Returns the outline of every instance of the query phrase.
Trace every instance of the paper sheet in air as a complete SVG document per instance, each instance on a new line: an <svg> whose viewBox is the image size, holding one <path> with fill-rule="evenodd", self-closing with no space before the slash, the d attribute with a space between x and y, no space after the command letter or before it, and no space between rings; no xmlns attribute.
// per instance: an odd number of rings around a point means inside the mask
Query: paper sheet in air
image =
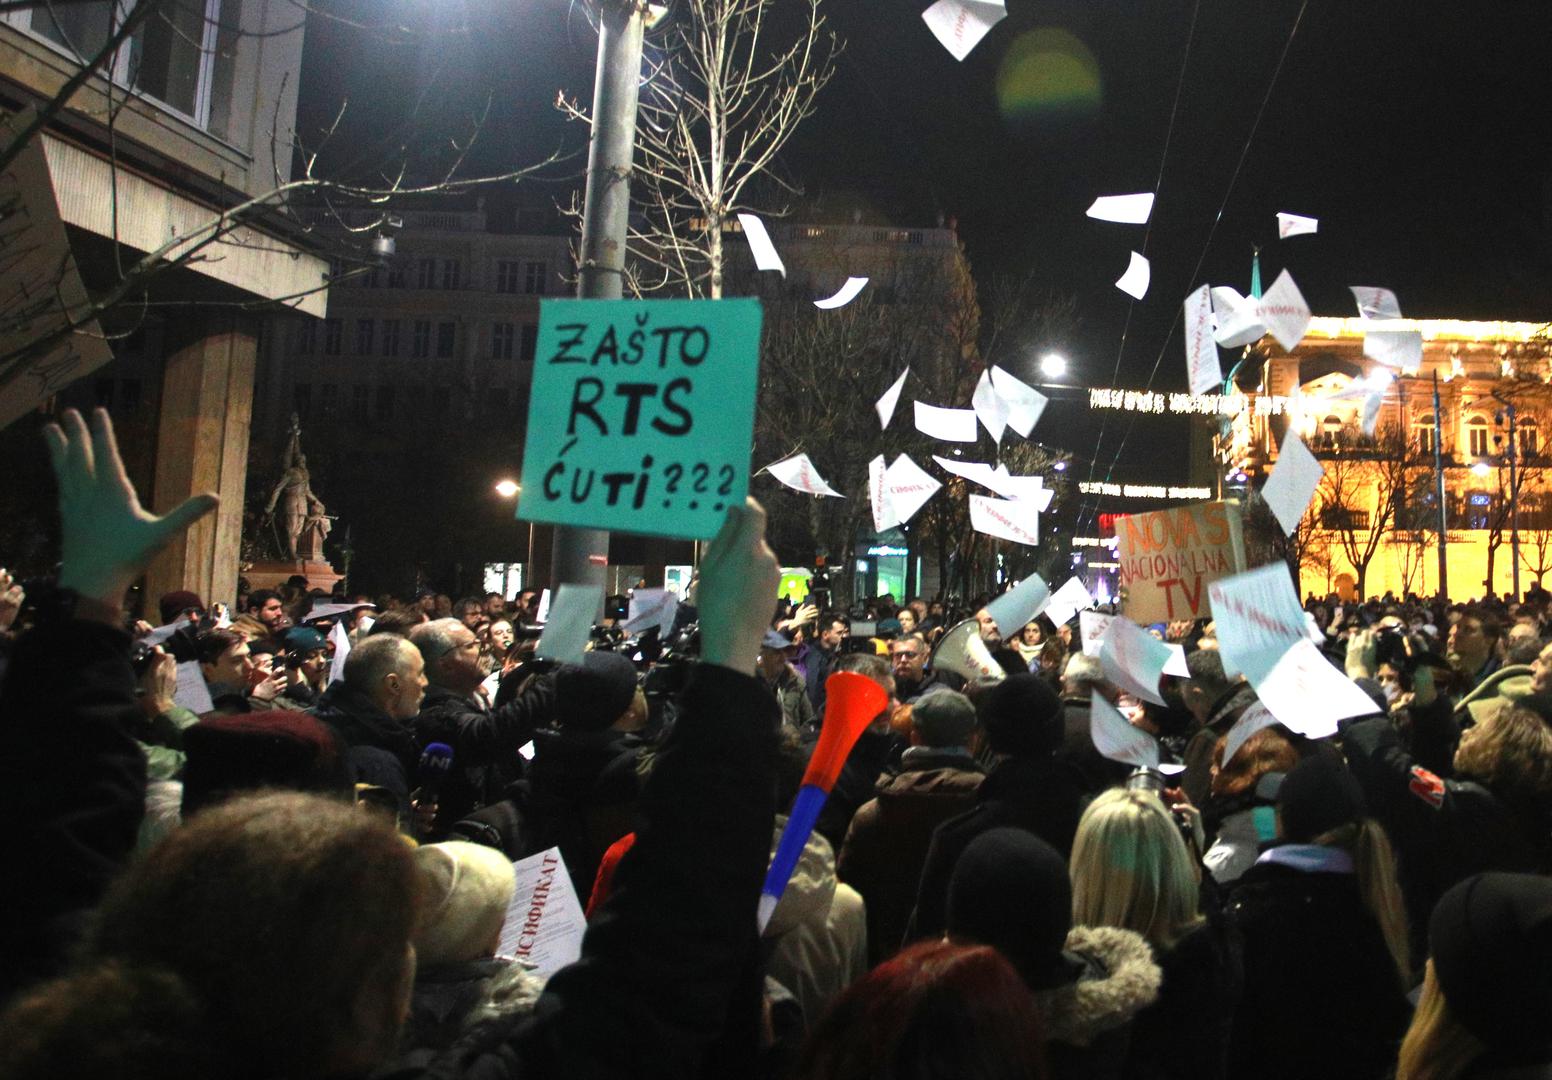
<svg viewBox="0 0 1552 1080"><path fill-rule="evenodd" d="M1294 236L1317 233L1318 228L1318 219L1289 213L1278 212L1276 216L1278 223L1280 239L1286 239Z"/></svg>
<svg viewBox="0 0 1552 1080"><path fill-rule="evenodd" d="M1100 220L1126 224L1145 224L1150 216L1156 195L1151 192L1133 194L1097 197L1086 212L1087 216Z"/></svg>
<svg viewBox="0 0 1552 1080"><path fill-rule="evenodd" d="M1251 736L1268 727L1275 725L1278 721L1262 703L1258 701L1248 706L1227 733L1223 761L1225 766L1231 762L1238 751Z"/></svg>
<svg viewBox="0 0 1552 1080"><path fill-rule="evenodd" d="M1265 292L1257 306L1258 315L1274 338L1288 351L1292 351L1300 342L1312 318L1311 312L1289 272L1285 269Z"/></svg>
<svg viewBox="0 0 1552 1080"><path fill-rule="evenodd" d="M965 442L975 442L978 436L977 431L978 420L974 409L957 409L937 407L917 401L913 403L915 428L922 433L940 441Z"/></svg>
<svg viewBox="0 0 1552 1080"><path fill-rule="evenodd" d="M1009 419L1009 406L995 391L989 370L983 370L978 380L972 396L972 404L973 410L995 442L999 444Z"/></svg>
<svg viewBox="0 0 1552 1080"><path fill-rule="evenodd" d="M1313 643L1302 639L1282 656L1269 674L1258 682L1252 681L1258 696L1278 721L1291 730L1310 738L1323 738L1336 733L1338 721L1379 712L1374 701L1328 661Z"/></svg>
<svg viewBox="0 0 1552 1080"><path fill-rule="evenodd" d="M335 622L328 639L333 643L334 649L331 660L330 683L344 681L345 662L352 648L351 642L343 620Z"/></svg>
<svg viewBox="0 0 1552 1080"><path fill-rule="evenodd" d="M1154 704L1165 705L1158 688L1159 680L1171 654L1164 643L1124 616L1116 616L1108 625L1101 640L1099 658L1107 680L1124 691Z"/></svg>
<svg viewBox="0 0 1552 1080"><path fill-rule="evenodd" d="M1383 287L1361 286L1349 286L1350 291L1353 295L1361 318L1375 320L1402 319L1398 298L1392 290Z"/></svg>
<svg viewBox="0 0 1552 1080"><path fill-rule="evenodd" d="M1038 511L1031 503L997 499L971 494L969 498L971 524L975 530L984 534L1031 546L1038 546Z"/></svg>
<svg viewBox="0 0 1552 1080"><path fill-rule="evenodd" d="M1373 437L1375 433L1383 398L1382 392L1375 391L1368 394L1364 401L1361 422L1361 430L1366 437Z"/></svg>
<svg viewBox="0 0 1552 1080"><path fill-rule="evenodd" d="M1423 341L1421 330L1391 330L1377 327L1366 330L1363 345L1364 355L1390 367L1398 368L1406 372L1415 372L1421 366Z"/></svg>
<svg viewBox="0 0 1552 1080"><path fill-rule="evenodd" d="M1045 612L1054 625L1059 626L1071 620L1073 616L1094 606L1095 601L1080 578L1072 577L1053 593Z"/></svg>
<svg viewBox="0 0 1552 1080"><path fill-rule="evenodd" d="M199 715L211 712L214 707L208 686L203 676L197 659L177 664L174 703Z"/></svg>
<svg viewBox="0 0 1552 1080"><path fill-rule="evenodd" d="M986 610L993 619L1005 640L1012 640L1022 628L1044 610L1050 601L1051 595L1047 582L1036 572L987 604Z"/></svg>
<svg viewBox="0 0 1552 1080"><path fill-rule="evenodd" d="M1165 642L1166 647L1169 651L1170 655L1163 669L1163 674L1186 678L1190 677L1183 644Z"/></svg>
<svg viewBox="0 0 1552 1080"><path fill-rule="evenodd" d="M881 429L887 429L891 420L901 394L903 386L910 369L906 368L891 386L875 403L875 409L879 417Z"/></svg>
<svg viewBox="0 0 1552 1080"><path fill-rule="evenodd" d="M885 477L887 470L886 460L881 454L869 461L869 495L870 507L876 532L882 532L899 523L893 519L885 483Z"/></svg>
<svg viewBox="0 0 1552 1080"><path fill-rule="evenodd" d="M1189 385L1192 394L1206 394L1218 388L1224 382L1213 332L1212 306L1209 287L1205 285L1188 295L1183 304L1185 344Z"/></svg>
<svg viewBox="0 0 1552 1080"><path fill-rule="evenodd" d="M1256 300L1240 296L1232 287L1218 286L1210 289L1216 328L1214 338L1216 344L1225 348L1236 348L1256 341L1266 333L1267 329L1259 314Z"/></svg>
<svg viewBox="0 0 1552 1080"><path fill-rule="evenodd" d="M630 599L628 614L624 629L630 632L639 632L653 626L657 626L660 640L666 640L676 616L679 602L676 594L666 589L638 588L633 593Z"/></svg>
<svg viewBox="0 0 1552 1080"><path fill-rule="evenodd" d="M322 604L315 602L303 619L304 623L312 622L320 619L329 618L352 612L360 608L367 608L375 610L376 605L371 603L334 603Z"/></svg>
<svg viewBox="0 0 1552 1080"><path fill-rule="evenodd" d="M753 214L741 213L736 216L741 224L756 265L759 270L776 270L785 278L785 268L782 260L776 250L761 219Z"/></svg>
<svg viewBox="0 0 1552 1080"><path fill-rule="evenodd" d="M1033 387L1023 382L999 367L993 366L991 372L993 386L998 394L1008 406L1008 424L1022 437L1028 438L1031 431L1038 422L1048 402L1048 398Z"/></svg>
<svg viewBox="0 0 1552 1080"><path fill-rule="evenodd" d="M1297 528L1324 474L1323 466L1310 452L1291 425L1284 437L1272 474L1263 487L1261 494L1287 535L1292 535Z"/></svg>
<svg viewBox="0 0 1552 1080"><path fill-rule="evenodd" d="M940 482L922 469L908 455L900 454L884 474L885 489L892 513L898 524L906 524L942 486Z"/></svg>
<svg viewBox="0 0 1552 1080"><path fill-rule="evenodd" d="M587 645L594 620L601 607L603 597L602 587L572 583L561 583L555 595L546 622L535 650L536 655L552 659L562 663L576 663L580 661Z"/></svg>
<svg viewBox="0 0 1552 1080"><path fill-rule="evenodd" d="M181 619L175 622L156 627L136 640L149 645L156 645L163 644L175 634L182 626L187 624L187 619Z"/></svg>
<svg viewBox="0 0 1552 1080"><path fill-rule="evenodd" d="M1288 648L1307 637L1304 614L1285 563L1278 562L1213 582L1207 588L1225 673L1231 676L1243 673L1252 681L1264 677Z"/></svg>
<svg viewBox="0 0 1552 1080"><path fill-rule="evenodd" d="M866 277L849 277L844 285L833 296L820 300L813 301L815 307L825 310L830 310L840 308L851 302L863 289L870 279Z"/></svg>
<svg viewBox="0 0 1552 1080"><path fill-rule="evenodd" d="M1122 277L1115 282L1117 288L1138 300L1143 299L1147 292L1150 279L1150 270L1149 261L1137 251L1131 252L1129 265Z"/></svg>
<svg viewBox="0 0 1552 1080"><path fill-rule="evenodd" d="M938 0L922 13L923 20L937 39L958 61L962 61L994 26L1006 17L1004 0Z"/></svg>
<svg viewBox="0 0 1552 1080"><path fill-rule="evenodd" d="M517 959L535 966L540 975L547 978L580 958L586 919L559 849L555 847L515 862L516 887L499 936L496 954Z"/></svg>
<svg viewBox="0 0 1552 1080"><path fill-rule="evenodd" d="M1137 767L1157 768L1159 764L1158 742L1149 733L1131 724L1112 704L1096 691L1091 691L1091 737L1096 749L1106 758Z"/></svg>
<svg viewBox="0 0 1552 1080"><path fill-rule="evenodd" d="M766 471L785 486L806 494L839 497L845 497L832 488L817 471L805 452L772 464L766 467Z"/></svg>
<svg viewBox="0 0 1552 1080"><path fill-rule="evenodd" d="M1079 628L1083 655L1098 658L1100 654L1101 643L1110 623L1116 616L1096 611L1085 611L1080 613Z"/></svg>

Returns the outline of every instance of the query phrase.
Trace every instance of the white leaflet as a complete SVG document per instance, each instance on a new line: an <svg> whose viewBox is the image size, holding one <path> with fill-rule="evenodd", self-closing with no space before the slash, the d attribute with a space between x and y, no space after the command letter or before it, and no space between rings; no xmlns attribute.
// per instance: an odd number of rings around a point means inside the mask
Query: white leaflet
<svg viewBox="0 0 1552 1080"><path fill-rule="evenodd" d="M766 467L767 472L785 486L807 494L837 497L845 497L832 488L817 471L806 454L799 454L772 464Z"/></svg>
<svg viewBox="0 0 1552 1080"><path fill-rule="evenodd" d="M1265 292L1257 306L1258 318L1285 350L1292 351L1302 339L1312 317L1311 312L1289 272L1285 269Z"/></svg>
<svg viewBox="0 0 1552 1080"><path fill-rule="evenodd" d="M1324 474L1324 467L1310 452L1298 435L1296 429L1290 426L1284 438L1271 476L1264 485L1261 493L1287 535L1292 535L1297 528Z"/></svg>
<svg viewBox="0 0 1552 1080"><path fill-rule="evenodd" d="M1170 652L1163 642L1124 616L1115 616L1108 625L1101 640L1099 658L1107 680L1124 691L1142 699L1160 705L1166 704L1158 692L1159 681L1170 658Z"/></svg>
<svg viewBox="0 0 1552 1080"><path fill-rule="evenodd" d="M762 271L776 270L785 278L785 267L770 238L764 224L757 215L746 213L741 213L736 216L741 224L757 268Z"/></svg>
<svg viewBox="0 0 1552 1080"><path fill-rule="evenodd" d="M1111 622L1116 616L1094 611L1082 611L1079 622L1082 651L1085 656L1099 657L1102 640Z"/></svg>
<svg viewBox="0 0 1552 1080"><path fill-rule="evenodd" d="M866 277L849 277L844 285L833 296L820 300L813 301L815 307L825 310L837 309L844 306L853 300L863 289L870 279Z"/></svg>
<svg viewBox="0 0 1552 1080"><path fill-rule="evenodd" d="M959 61L963 61L989 31L1006 16L1005 3L1001 0L938 0L922 13L923 20L940 43Z"/></svg>
<svg viewBox="0 0 1552 1080"><path fill-rule="evenodd" d="M1318 219L1294 214L1280 212L1276 215L1279 228L1279 238L1286 239L1294 236L1317 233L1318 228Z"/></svg>
<svg viewBox="0 0 1552 1080"><path fill-rule="evenodd" d="M675 619L679 602L676 594L666 589L637 588L632 594L629 602L628 617L623 629L634 632L644 630L651 626L658 627L660 641L666 639Z"/></svg>
<svg viewBox="0 0 1552 1080"><path fill-rule="evenodd" d="M996 624L1004 639L1011 639L1029 622L1039 615L1049 604L1052 595L1046 581L1036 572L1020 582L1011 589L988 603L986 609Z"/></svg>
<svg viewBox="0 0 1552 1080"><path fill-rule="evenodd" d="M563 663L579 663L586 648L594 620L602 605L603 593L601 586L562 582L555 595L534 654Z"/></svg>
<svg viewBox="0 0 1552 1080"><path fill-rule="evenodd" d="M1276 724L1277 720L1261 702L1257 701L1248 706L1227 733L1223 759L1225 767L1233 760L1235 755L1248 739L1259 731Z"/></svg>
<svg viewBox="0 0 1552 1080"><path fill-rule="evenodd" d="M1071 620L1073 616L1094 606L1095 601L1080 578L1072 577L1053 593L1045 612L1054 624L1059 626Z"/></svg>
<svg viewBox="0 0 1552 1080"><path fill-rule="evenodd" d="M1148 221L1155 199L1154 192L1146 192L1133 194L1097 197L1086 212L1087 216L1100 220L1126 224L1144 224Z"/></svg>
<svg viewBox="0 0 1552 1080"><path fill-rule="evenodd" d="M1091 691L1091 737L1095 747L1104 757L1136 767L1155 768L1159 766L1159 746L1153 736L1132 724L1106 699L1096 691Z"/></svg>
<svg viewBox="0 0 1552 1080"><path fill-rule="evenodd" d="M1363 286L1349 286L1350 291L1353 295L1361 318L1378 320L1402 319L1398 298L1393 291L1383 287Z"/></svg>
<svg viewBox="0 0 1552 1080"><path fill-rule="evenodd" d="M892 511L885 484L886 462L884 456L878 455L869 462L869 484L870 506L876 531L881 533L899 523L892 516Z"/></svg>
<svg viewBox="0 0 1552 1080"><path fill-rule="evenodd" d="M875 404L875 409L880 419L881 429L887 429L894 413L906 379L911 369L907 368L899 376L891 386L878 400Z"/></svg>
<svg viewBox="0 0 1552 1080"><path fill-rule="evenodd" d="M977 440L977 417L974 410L944 408L915 401L914 406L914 419L917 430L940 441L973 442Z"/></svg>
<svg viewBox="0 0 1552 1080"><path fill-rule="evenodd" d="M1031 546L1038 546L1038 512L1032 503L995 499L973 494L969 496L970 513L972 528L984 534Z"/></svg>
<svg viewBox="0 0 1552 1080"><path fill-rule="evenodd" d="M1033 428L1038 422L1048 402L1048 398L1033 387L1023 382L999 367L993 366L991 370L992 384L998 395L1008 406L1008 424L1022 437L1028 438Z"/></svg>
<svg viewBox="0 0 1552 1080"><path fill-rule="evenodd" d="M1009 405L995 392L989 370L983 370L978 380L972 396L972 409L994 440L999 444L1009 419Z"/></svg>
<svg viewBox="0 0 1552 1080"><path fill-rule="evenodd" d="M1115 282L1117 288L1138 300L1143 299L1147 292L1150 280L1150 268L1149 261L1137 251L1131 252L1129 265L1122 277Z"/></svg>
<svg viewBox="0 0 1552 1080"><path fill-rule="evenodd" d="M940 482L923 470L907 455L901 453L885 472L884 482L892 513L898 524L907 523L914 515L942 486Z"/></svg>
<svg viewBox="0 0 1552 1080"><path fill-rule="evenodd" d="M1384 329L1377 325L1365 331L1363 347L1364 355L1390 367L1398 368L1407 373L1414 372L1421 366L1423 341L1421 331Z"/></svg>
<svg viewBox="0 0 1552 1080"><path fill-rule="evenodd" d="M1206 394L1219 387L1223 380L1217 348L1213 334L1212 304L1209 287L1205 285L1188 295L1183 304L1185 345L1188 371L1189 387L1192 394Z"/></svg>
<svg viewBox="0 0 1552 1080"><path fill-rule="evenodd" d="M1313 739L1336 734L1339 720L1379 713L1374 701L1328 661L1315 645L1302 639L1286 652L1267 676L1253 684L1260 699L1279 722L1289 729Z"/></svg>

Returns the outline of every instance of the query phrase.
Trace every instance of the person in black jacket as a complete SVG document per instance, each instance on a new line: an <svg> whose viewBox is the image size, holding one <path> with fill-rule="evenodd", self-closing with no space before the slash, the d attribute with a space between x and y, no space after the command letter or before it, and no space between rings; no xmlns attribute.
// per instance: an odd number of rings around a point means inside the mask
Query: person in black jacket
<svg viewBox="0 0 1552 1080"><path fill-rule="evenodd" d="M412 727L427 685L421 654L405 639L393 634L373 635L352 649L345 662L342 680L327 687L312 714L333 728L349 747L347 755L358 782L374 785L390 791L397 801L401 818L409 811L413 780L420 755Z"/></svg>
<svg viewBox="0 0 1552 1080"><path fill-rule="evenodd" d="M742 974L756 969L755 913L772 831L777 710L753 678L753 661L779 568L763 539L764 513L752 503L735 509L702 563L702 662L689 677L678 721L647 783L638 840L615 874L613 891L590 925L580 960L552 976L532 1016L482 1026L440 1057L419 1056L379 1069L407 1002L417 897L410 851L378 820L306 795L278 794L231 802L169 837L116 886L81 970L41 989L0 1020L0 1067L15 1075L275 1076L282 1075L508 1078L527 1076L676 1077L697 1074L707 1049L726 1028ZM98 700L126 713L133 708L133 680L127 667L98 688ZM132 837L139 809L121 801L105 816ZM327 976L318 994L298 993L297 985Z"/></svg>

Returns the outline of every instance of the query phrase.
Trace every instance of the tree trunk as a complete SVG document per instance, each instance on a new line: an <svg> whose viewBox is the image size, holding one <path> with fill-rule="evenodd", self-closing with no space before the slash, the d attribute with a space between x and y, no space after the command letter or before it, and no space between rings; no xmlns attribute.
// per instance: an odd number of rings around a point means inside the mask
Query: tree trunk
<svg viewBox="0 0 1552 1080"><path fill-rule="evenodd" d="M710 223L711 233L708 239L708 260L710 273L709 284L709 296L713 299L721 299L723 294L723 240L722 219L719 214Z"/></svg>

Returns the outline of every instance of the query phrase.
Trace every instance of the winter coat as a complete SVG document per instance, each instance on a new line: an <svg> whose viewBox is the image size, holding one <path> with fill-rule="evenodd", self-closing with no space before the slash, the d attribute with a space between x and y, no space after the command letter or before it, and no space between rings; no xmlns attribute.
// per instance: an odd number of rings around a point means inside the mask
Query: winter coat
<svg viewBox="0 0 1552 1080"><path fill-rule="evenodd" d="M1082 774L1085 794L1092 795L1123 782L1133 769L1129 766L1104 757L1094 745L1091 732L1091 706L1089 697L1063 696L1062 701L1062 746L1057 756L1068 763Z"/></svg>
<svg viewBox="0 0 1552 1080"><path fill-rule="evenodd" d="M1254 689L1248 684L1240 684L1223 693L1214 703L1204 724L1191 736L1184 749L1183 760L1186 767L1179 785L1194 805L1203 806L1209 798L1214 749L1218 739L1226 733L1256 699Z"/></svg>
<svg viewBox="0 0 1552 1080"><path fill-rule="evenodd" d="M869 960L874 965L893 955L899 948L907 930L933 834L941 823L973 807L976 794L986 775L970 755L914 746L903 757L904 772L880 780L875 798L862 806L853 817L837 861L838 877L861 893L867 907Z"/></svg>
<svg viewBox="0 0 1552 1080"><path fill-rule="evenodd" d="M804 680L790 663L782 668L774 683L767 682L761 677L763 683L775 696L782 710L783 722L803 735L810 735L818 731L818 718L808 697Z"/></svg>
<svg viewBox="0 0 1552 1080"><path fill-rule="evenodd" d="M1135 1017L1157 999L1162 977L1147 941L1132 931L1117 928L1077 926L1069 930L1065 950L1084 960L1087 969L1074 984L1034 993L1044 1022L1049 1069L1052 1080L1118 1080L1122 1077Z"/></svg>
<svg viewBox="0 0 1552 1080"><path fill-rule="evenodd" d="M408 813L411 787L419 756L412 723L391 718L363 693L340 681L327 687L311 714L331 727L347 744L347 759L356 782L375 785L391 791L399 802L401 817Z"/></svg>
<svg viewBox="0 0 1552 1080"><path fill-rule="evenodd" d="M805 687L816 716L823 718L825 706L825 681L832 672L841 655L839 650L826 650L815 643L808 648L804 657Z"/></svg>
<svg viewBox="0 0 1552 1080"><path fill-rule="evenodd" d="M534 734L535 754L524 780L514 786L513 798L523 816L528 855L559 846L579 898L589 895L603 854L615 842L635 828L640 787L638 768L643 741L636 735L609 730L598 732L567 732L545 729Z"/></svg>
<svg viewBox="0 0 1552 1080"><path fill-rule="evenodd" d="M499 708L487 709L471 695L462 695L440 686L430 686L413 725L417 744L421 749L435 742L445 743L454 751L451 769L439 792L436 835L442 835L454 822L505 797L506 788L524 775L524 764L518 748L532 740L536 729L549 723L553 716L555 697L553 680L545 676L531 680L522 692Z"/></svg>
<svg viewBox="0 0 1552 1080"><path fill-rule="evenodd" d="M901 739L890 731L880 732L865 730L851 750L817 819L816 828L837 850L841 847L853 816L861 806L874 797L881 777L890 771L890 762L896 758L903 743Z"/></svg>
<svg viewBox="0 0 1552 1080"><path fill-rule="evenodd" d="M453 1045L466 1030L483 1021L515 1020L532 1013L546 981L523 963L500 956L474 961L417 967L411 999L410 1013L399 1042L404 1051L425 1050L442 1051Z"/></svg>
<svg viewBox="0 0 1552 1080"><path fill-rule="evenodd" d="M1382 823L1397 852L1399 880L1406 900L1416 955L1421 956L1428 919L1437 900L1452 885L1472 875L1490 870L1537 873L1552 873L1552 823L1532 812L1520 812L1478 782L1445 778L1419 762L1448 760L1440 745L1449 735L1429 721L1448 718L1414 710L1413 753L1403 750L1393 725L1384 717L1361 720L1343 727L1343 743L1350 769L1363 788L1370 813Z"/></svg>
<svg viewBox="0 0 1552 1080"><path fill-rule="evenodd" d="M1233 1023L1229 1076L1303 1080L1313 1077L1376 1078L1385 1076L1394 1065L1400 1042L1410 1021L1410 1007L1377 921L1364 905L1353 873L1311 870L1275 861L1308 846L1289 845L1271 850L1242 876L1227 900L1226 916L1243 941L1244 991Z"/></svg>
<svg viewBox="0 0 1552 1080"><path fill-rule="evenodd" d="M904 941L908 942L941 935L946 927L946 909L949 881L958 858L975 838L996 827L1011 826L1025 829L1050 843L1065 859L1070 853L1077 825L1087 801L1083 774L1068 762L1052 757L1008 757L996 764L975 792L976 806L944 823L935 830L924 862L915 907Z"/></svg>
<svg viewBox="0 0 1552 1080"><path fill-rule="evenodd" d="M1213 919L1198 926L1166 949L1154 948L1155 959L1163 975L1158 1000L1138 1013L1133 1022L1124 1074L1130 1080L1221 1080L1225 1078L1233 1015L1243 988L1243 973L1238 941L1221 920Z"/></svg>
<svg viewBox="0 0 1552 1080"><path fill-rule="evenodd" d="M792 995L800 1009L804 1028L812 1027L832 999L869 970L865 902L855 889L837 881L833 849L820 834L812 833L762 936L771 950L764 971ZM773 856L788 819L778 814L771 849Z"/></svg>

